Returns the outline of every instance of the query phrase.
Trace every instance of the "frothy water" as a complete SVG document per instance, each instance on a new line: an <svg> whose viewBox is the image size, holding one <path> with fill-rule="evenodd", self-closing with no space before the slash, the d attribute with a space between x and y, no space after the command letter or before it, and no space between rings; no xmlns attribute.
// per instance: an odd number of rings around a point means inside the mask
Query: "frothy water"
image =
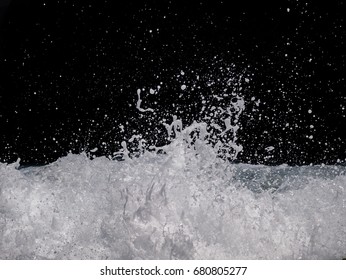
<svg viewBox="0 0 346 280"><path fill-rule="evenodd" d="M196 152L184 148L180 141L173 143L165 154L146 153L140 157L123 161L112 161L104 157L91 160L84 154L67 156L48 166L26 168L18 170L12 165L0 164L1 187L0 206L0 259L202 259L339 259L345 256L346 248L346 168L339 166L326 166L296 167L280 166L274 167L227 163L221 161L217 164L210 165L207 158L190 155Z"/></svg>
<svg viewBox="0 0 346 280"><path fill-rule="evenodd" d="M313 166L291 167L283 165L274 167L231 163L243 148L237 137L237 132L241 127L239 119L246 105L242 95L231 88L239 84L240 78L226 78L219 83L219 91L213 90L210 96L202 97L200 118L189 124L175 115L170 118L163 117L158 121L167 133L168 144L164 146L149 145L142 135L135 135L121 143L122 148L110 158L102 157L90 159L90 154L68 155L49 165L38 167L18 168L19 164L0 164L0 259L340 259L346 255L346 168L342 166ZM145 96L143 89L138 89L135 93L139 99L134 105L142 115L159 117L154 106L143 103ZM185 82L180 85L181 90L186 91L194 86ZM242 77L242 81L249 82L247 78ZM154 94L154 90L150 88L149 93ZM97 147L89 151L96 152Z"/></svg>

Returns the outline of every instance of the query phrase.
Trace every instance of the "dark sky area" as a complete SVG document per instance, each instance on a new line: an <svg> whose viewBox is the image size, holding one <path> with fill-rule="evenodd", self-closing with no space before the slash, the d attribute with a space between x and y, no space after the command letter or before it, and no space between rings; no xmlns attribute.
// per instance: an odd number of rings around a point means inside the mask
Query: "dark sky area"
<svg viewBox="0 0 346 280"><path fill-rule="evenodd" d="M195 94L210 94L223 87L222 81L228 78L224 70L229 68L250 78L250 82L238 90L245 100L246 108L241 117L238 138L244 149L237 159L242 162L272 164L332 164L346 161L346 23L346 6L344 1L205 1L157 1L51 0L47 1L1 0L0 9L0 162L13 162L20 156L22 164L45 164L71 152L77 153L97 148L96 155L110 155L121 147L120 142L134 134L142 134L155 145L161 145L166 141L159 126L155 126L155 118L148 118L136 109L137 89L161 87L160 94L145 96L143 107L156 107L161 119L176 115L184 119L186 125L200 118L200 100ZM199 90L182 96L179 89L182 82L189 86L198 83ZM195 79L196 74L214 81L212 87ZM178 76L182 71L186 73L185 77Z"/></svg>

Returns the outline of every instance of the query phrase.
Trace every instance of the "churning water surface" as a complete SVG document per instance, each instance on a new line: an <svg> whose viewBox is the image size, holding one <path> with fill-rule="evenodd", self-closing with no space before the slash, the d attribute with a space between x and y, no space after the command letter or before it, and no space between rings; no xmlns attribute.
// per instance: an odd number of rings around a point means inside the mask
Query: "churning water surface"
<svg viewBox="0 0 346 280"><path fill-rule="evenodd" d="M214 152L205 148L204 155L176 140L171 143L165 154L147 152L137 158L115 161L102 157L91 160L84 154L67 156L47 166L16 169L14 165L0 164L0 259L339 259L346 255L346 168L341 166L308 166L298 167L280 166L272 167L230 163L222 161L210 161L208 154Z"/></svg>
<svg viewBox="0 0 346 280"><path fill-rule="evenodd" d="M239 118L246 104L239 93L220 89L220 94L209 97L214 100L211 106L208 98L201 101L204 117L183 128L183 121L174 116L171 123L166 119L161 124L167 131L170 143L162 147L142 147L143 141L138 141L140 156L132 156L128 148L129 141L122 141L121 160L99 157L92 160L84 153L78 155L70 154L46 166L18 168L18 164L0 164L0 259L342 259L346 254L346 166L308 166L292 167L284 165L270 167L261 165L235 164L227 159L234 159L243 148L237 141L237 132L240 127ZM155 108L142 108L143 91L138 88L136 108L143 114L155 114ZM226 79L225 87L231 87L231 79ZM183 83L181 90L188 90Z"/></svg>

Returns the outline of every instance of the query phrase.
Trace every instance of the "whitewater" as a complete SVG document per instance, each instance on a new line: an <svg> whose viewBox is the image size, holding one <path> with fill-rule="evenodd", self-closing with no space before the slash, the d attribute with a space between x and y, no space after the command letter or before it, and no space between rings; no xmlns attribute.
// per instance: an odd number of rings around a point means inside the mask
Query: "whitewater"
<svg viewBox="0 0 346 280"><path fill-rule="evenodd" d="M182 121L174 115L169 122L166 117L162 123L170 141L161 147L145 146L145 141L140 140L137 155L130 151L129 145L136 137L122 141L122 150L113 157L92 157L87 153L69 154L48 165L20 168L19 162L11 164L0 163L0 259L343 259L346 255L346 167L338 165L294 166L283 165L274 166L242 164L232 161L243 148L237 139L237 131L242 128L238 118L244 109L245 103L240 93L222 91L209 97L221 101L215 106L208 106L208 98L201 103L207 117L184 126ZM155 108L147 108L142 102L145 94L140 89L135 92L138 96L137 109L143 114L154 114ZM229 88L234 80L226 79L225 86ZM180 90L189 90L184 84Z"/></svg>
<svg viewBox="0 0 346 280"><path fill-rule="evenodd" d="M197 158L182 158L184 154L172 151L171 155L154 155L149 153L129 161L111 161L104 157L91 160L85 155L69 155L47 166L16 169L14 165L0 164L1 187L0 206L0 259L340 259L345 256L346 248L346 168L339 166L312 166L298 167L280 166L274 167L227 163L214 167L205 165Z"/></svg>

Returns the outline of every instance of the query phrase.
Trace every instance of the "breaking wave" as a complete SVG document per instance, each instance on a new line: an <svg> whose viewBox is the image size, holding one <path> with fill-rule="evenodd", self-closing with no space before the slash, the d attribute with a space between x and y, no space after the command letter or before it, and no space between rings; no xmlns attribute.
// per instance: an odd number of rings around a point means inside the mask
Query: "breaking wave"
<svg viewBox="0 0 346 280"><path fill-rule="evenodd" d="M0 229L0 258L5 259L298 259L339 259L345 256L346 248L346 168L341 166L271 167L221 162L217 165L209 165L208 159L189 155L191 151L183 149L181 142L172 143L171 152L164 155L149 153L131 160L115 161L102 157L91 160L84 154L67 156L48 166L26 168L18 170L12 165L1 164Z"/></svg>
<svg viewBox="0 0 346 280"><path fill-rule="evenodd" d="M274 166L239 164L232 162L243 148L237 138L237 132L240 128L239 118L246 105L241 93L227 90L240 79L226 79L218 95L205 98L200 102L204 117L184 126L182 120L175 116L161 120L162 128L166 130L169 144L161 146L148 145L143 137L137 135L123 141L121 150L111 158L103 157L90 158L97 148L90 150L89 154L70 154L47 166L19 168L19 164L0 164L0 259L340 259L346 255L346 168L342 166L309 166L291 167L286 165ZM141 114L155 114L155 108L142 106L143 90L138 89L136 107ZM186 91L188 87L183 83L179 89ZM128 147L136 143L136 150ZM248 82L243 76L242 81Z"/></svg>

